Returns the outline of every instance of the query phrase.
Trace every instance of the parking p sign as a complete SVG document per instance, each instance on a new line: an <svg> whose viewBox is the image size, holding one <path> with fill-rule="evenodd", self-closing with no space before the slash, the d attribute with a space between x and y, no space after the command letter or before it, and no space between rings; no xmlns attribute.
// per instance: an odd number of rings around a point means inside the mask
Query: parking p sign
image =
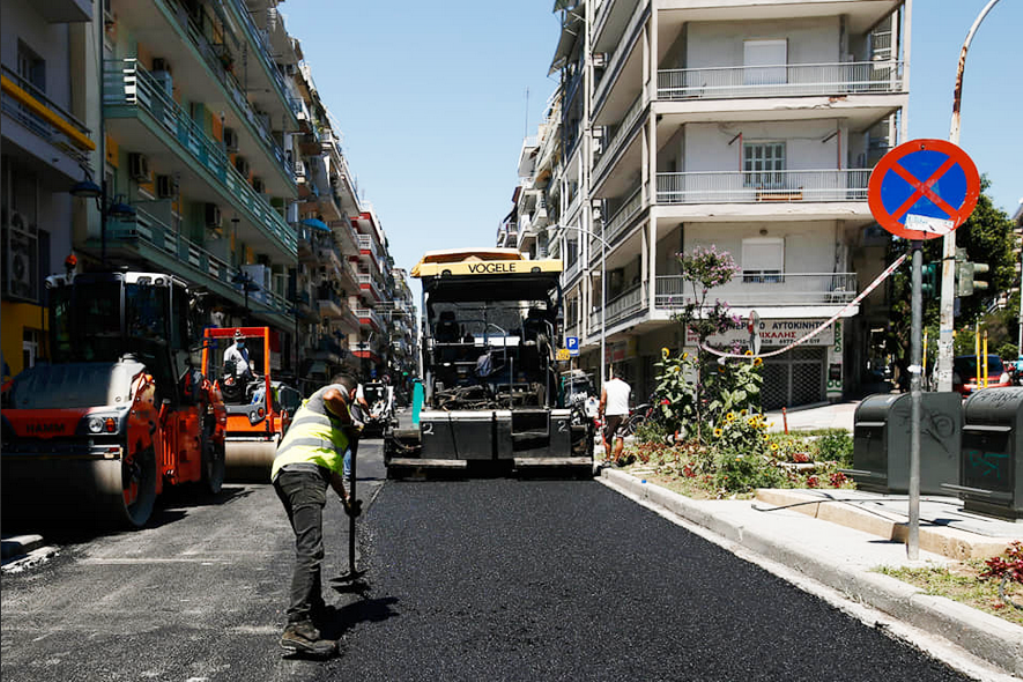
<svg viewBox="0 0 1023 682"><path fill-rule="evenodd" d="M569 336L565 338L565 348L569 351L570 357L579 357L579 338L574 336Z"/></svg>

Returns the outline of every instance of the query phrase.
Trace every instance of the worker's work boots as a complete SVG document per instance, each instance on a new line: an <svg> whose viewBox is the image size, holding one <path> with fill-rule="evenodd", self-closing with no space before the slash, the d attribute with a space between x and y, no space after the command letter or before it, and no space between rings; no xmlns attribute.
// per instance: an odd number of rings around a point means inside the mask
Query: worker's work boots
<svg viewBox="0 0 1023 682"><path fill-rule="evenodd" d="M301 621L288 624L280 640L280 645L284 648L294 652L320 657L325 657L334 654L336 650L336 645L334 641L321 639L320 633L310 621Z"/></svg>

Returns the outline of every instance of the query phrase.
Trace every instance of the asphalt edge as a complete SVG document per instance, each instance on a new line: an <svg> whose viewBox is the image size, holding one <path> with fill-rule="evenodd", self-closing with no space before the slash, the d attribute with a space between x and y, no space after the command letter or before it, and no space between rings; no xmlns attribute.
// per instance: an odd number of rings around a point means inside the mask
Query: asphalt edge
<svg viewBox="0 0 1023 682"><path fill-rule="evenodd" d="M807 549L793 546L709 512L694 500L661 487L648 484L626 473L606 468L600 472L608 481L640 499L657 505L728 540L811 578L857 601L867 604L896 619L935 635L1014 676L1023 679L1023 629L994 616L976 610L949 599L925 594L917 588L889 576L836 566L827 556Z"/></svg>

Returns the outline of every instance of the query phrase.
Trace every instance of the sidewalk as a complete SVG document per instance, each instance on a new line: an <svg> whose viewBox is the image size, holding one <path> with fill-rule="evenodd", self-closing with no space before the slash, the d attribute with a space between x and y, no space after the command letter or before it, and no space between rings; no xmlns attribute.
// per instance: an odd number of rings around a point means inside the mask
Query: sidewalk
<svg viewBox="0 0 1023 682"><path fill-rule="evenodd" d="M1023 627L945 598L927 595L917 588L873 570L881 566L898 567L949 563L960 558L988 556L1003 551L1010 541L1023 538L1023 525L964 513L957 498L925 498L921 501L920 560L909 562L903 541L908 524L908 505L904 496L869 494L855 491L761 490L756 500L695 500L669 491L620 470L602 469L601 480L610 487L703 528L731 543L787 568L922 631L941 638L1009 675L1023 680Z"/></svg>
<svg viewBox="0 0 1023 682"><path fill-rule="evenodd" d="M789 432L833 428L844 429L852 433L854 421L854 414L860 400L837 403L828 403L797 407L785 410L775 410L766 412L765 416L771 425L768 430L772 432L784 432L786 421Z"/></svg>

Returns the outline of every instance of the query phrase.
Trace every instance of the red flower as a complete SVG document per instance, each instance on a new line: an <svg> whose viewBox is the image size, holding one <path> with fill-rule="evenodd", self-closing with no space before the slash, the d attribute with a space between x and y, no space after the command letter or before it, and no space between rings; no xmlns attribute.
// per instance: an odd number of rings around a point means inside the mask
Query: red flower
<svg viewBox="0 0 1023 682"><path fill-rule="evenodd" d="M662 405L669 405L670 403L671 402L667 399L663 399L662 401Z"/></svg>

